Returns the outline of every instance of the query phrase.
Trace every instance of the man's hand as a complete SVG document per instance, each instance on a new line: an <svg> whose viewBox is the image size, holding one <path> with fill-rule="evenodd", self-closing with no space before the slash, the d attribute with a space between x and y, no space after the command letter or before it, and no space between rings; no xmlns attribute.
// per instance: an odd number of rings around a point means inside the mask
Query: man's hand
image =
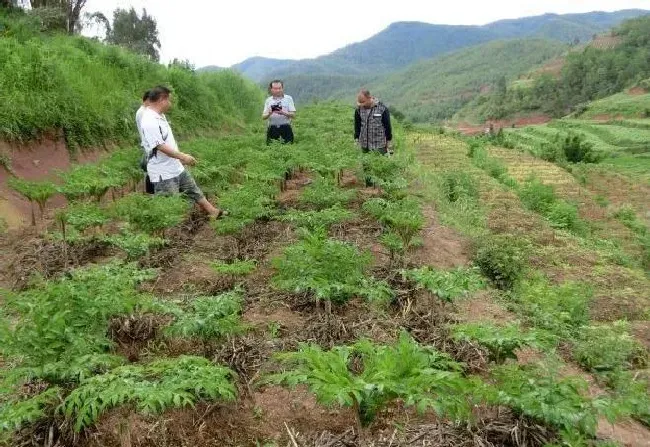
<svg viewBox="0 0 650 447"><path fill-rule="evenodd" d="M181 155L180 153L179 159L183 165L185 165L192 166L196 164L196 159L190 155L182 153Z"/></svg>

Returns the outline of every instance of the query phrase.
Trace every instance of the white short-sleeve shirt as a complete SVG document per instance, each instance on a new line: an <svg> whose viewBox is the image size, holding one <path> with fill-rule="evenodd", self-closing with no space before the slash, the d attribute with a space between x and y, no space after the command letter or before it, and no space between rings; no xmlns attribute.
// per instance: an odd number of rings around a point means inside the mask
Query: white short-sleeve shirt
<svg viewBox="0 0 650 447"><path fill-rule="evenodd" d="M283 111L290 112L296 112L296 110L293 99L291 96L285 94L282 98L275 98L271 96L266 99L264 106L263 115L266 115L271 109L272 105L277 105L281 107ZM282 125L291 124L291 119L283 115L275 113L268 117L269 125L277 126Z"/></svg>
<svg viewBox="0 0 650 447"><path fill-rule="evenodd" d="M142 116L147 108L143 105L141 105L137 111L135 115L135 119L136 125L141 142L141 147L144 152L144 144L143 139L144 141L142 130Z"/></svg>
<svg viewBox="0 0 650 447"><path fill-rule="evenodd" d="M147 165L147 172L152 183L156 183L161 181L166 180L179 176L184 170L182 163L177 159L168 156L160 151L153 150L162 144L166 144L178 151L178 147L170 127L165 117L150 109L145 109L142 114L141 125L142 145L149 158Z"/></svg>

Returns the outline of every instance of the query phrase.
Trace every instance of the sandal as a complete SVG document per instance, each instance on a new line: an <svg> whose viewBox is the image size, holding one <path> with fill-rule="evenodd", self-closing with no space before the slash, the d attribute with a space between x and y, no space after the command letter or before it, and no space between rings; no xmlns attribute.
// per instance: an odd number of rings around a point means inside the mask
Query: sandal
<svg viewBox="0 0 650 447"><path fill-rule="evenodd" d="M210 219L217 220L221 218L229 215L229 213L228 211L219 209L217 214L216 215L212 215L211 214Z"/></svg>

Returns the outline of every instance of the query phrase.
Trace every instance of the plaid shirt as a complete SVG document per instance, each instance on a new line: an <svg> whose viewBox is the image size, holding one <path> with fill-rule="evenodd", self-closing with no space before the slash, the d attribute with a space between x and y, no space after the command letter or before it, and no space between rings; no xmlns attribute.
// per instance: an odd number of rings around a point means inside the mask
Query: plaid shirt
<svg viewBox="0 0 650 447"><path fill-rule="evenodd" d="M358 107L355 112L355 139L359 140L360 146L364 149L384 149L392 138L392 133L389 112L386 106L379 101L375 100L373 107L369 109Z"/></svg>

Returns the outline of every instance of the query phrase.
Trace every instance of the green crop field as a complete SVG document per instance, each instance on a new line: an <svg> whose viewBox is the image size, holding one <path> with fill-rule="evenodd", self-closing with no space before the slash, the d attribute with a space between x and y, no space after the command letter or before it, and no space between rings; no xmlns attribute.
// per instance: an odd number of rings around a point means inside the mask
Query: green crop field
<svg viewBox="0 0 650 447"><path fill-rule="evenodd" d="M566 197L576 185L573 176L557 165L449 136L397 128L396 156L362 155L349 139L350 111L346 106L321 105L299 112L294 146L266 145L255 124L244 134L187 141L184 148L200 161L191 172L208 195L231 214L211 223L195 213L181 197L151 197L131 192L138 176L128 150L115 152L109 159L63 174L60 183L15 182L14 187L39 204L45 220L38 220L39 234L32 243L22 245L15 261L2 270L12 287L4 293L0 337L3 362L0 401L3 440L9 444L39 437L39 426L53 427L59 442L112 445L122 436L109 430L114 419L128 417L127 428L165 426L147 439L155 445L175 445L188 437L198 444L214 438L226 445L282 445L288 439L305 446L316 439L377 441L393 433L392 423L404 427L394 438L403 444L414 435L433 440L441 432L459 439L489 439L489 423L510 427L500 442L511 443L510 430L525 423L531 435L552 443L602 437L605 415L613 421L629 418L648 424L650 403L637 393L648 385L634 373L645 364L646 352L631 330L646 321L649 280L644 271L642 253L619 246L616 237L591 231L589 217L579 216ZM69 196L69 206L51 210L48 200L57 189ZM193 417L203 417L210 430L187 435ZM298 405L304 411L277 416L277 405ZM472 414L474 404L496 411L479 420ZM599 396L588 396L586 377L599 382ZM107 165L112 173L100 183L94 170ZM575 364L584 370L579 374L556 373ZM434 414L450 422L427 423ZM631 211L624 221L638 226ZM531 175L544 179L547 185L530 181ZM534 135L549 134L557 129L548 127ZM7 245L17 233L3 235ZM441 254L437 248L456 240Z"/></svg>
<svg viewBox="0 0 650 447"><path fill-rule="evenodd" d="M168 446L343 447L579 447L644 446L650 436L650 120L638 115L600 119L568 117L539 126L508 128L496 135L469 137L393 119L393 154L364 153L353 143L354 107L336 103L299 104L294 122L295 145L266 144L264 123L259 118L264 92L234 72L198 73L183 64L160 65L121 49L80 37L41 33L37 22L16 21L0 6L0 95L0 180L2 193L22 207L26 225L9 229L0 218L0 446L164 447ZM171 123L178 132L180 148L198 160L189 170L208 199L229 213L212 220L181 195L145 195L132 117L143 89L159 83L173 86ZM49 131L68 133L61 146L78 155L91 147L106 146L100 157L37 177L31 170L58 160L35 160L22 143L46 151Z"/></svg>

